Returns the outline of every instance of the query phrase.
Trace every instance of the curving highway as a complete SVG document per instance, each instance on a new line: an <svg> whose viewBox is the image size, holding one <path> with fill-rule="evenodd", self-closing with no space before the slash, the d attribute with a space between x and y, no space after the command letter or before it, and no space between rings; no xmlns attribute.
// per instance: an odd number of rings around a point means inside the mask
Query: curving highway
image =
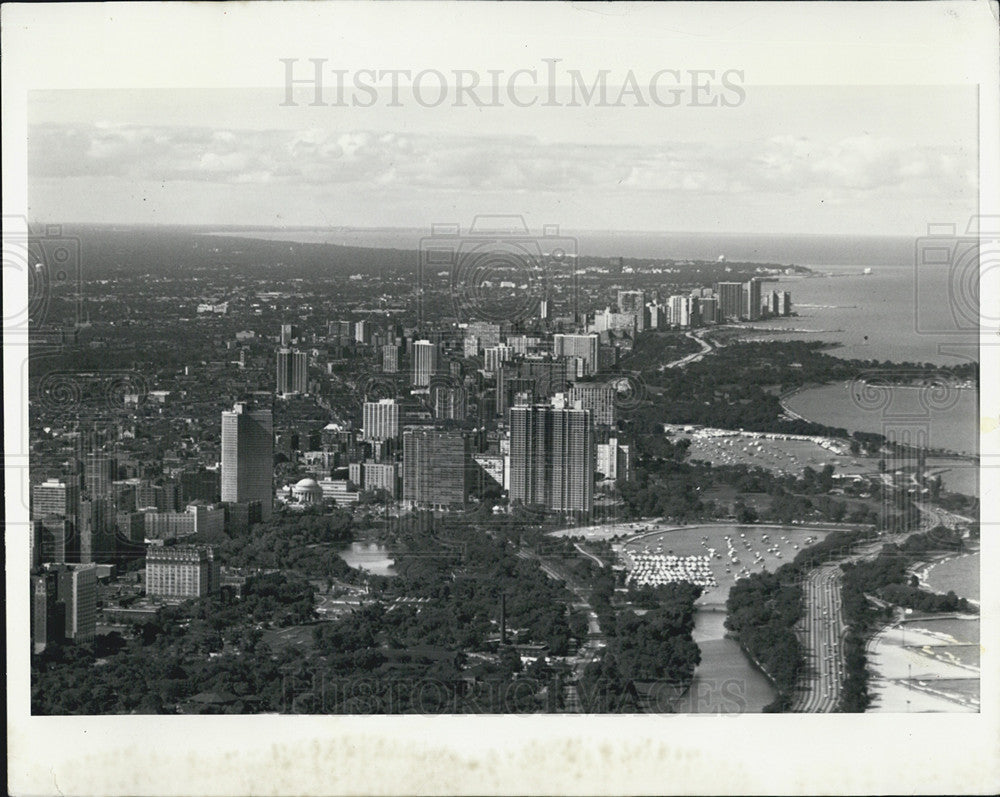
<svg viewBox="0 0 1000 797"><path fill-rule="evenodd" d="M825 713L834 711L839 701L844 673L843 641L848 629L841 607L841 563L876 557L884 544L900 543L913 533L925 532L938 525L952 526L968 519L926 504L916 503L921 514L918 530L882 536L857 548L854 553L811 570L804 579L803 588L804 612L797 629L805 649L806 674L791 708L794 712Z"/></svg>
<svg viewBox="0 0 1000 797"><path fill-rule="evenodd" d="M700 360L706 355L713 351L713 347L705 341L702 337L708 330L700 330L697 332L686 332L684 336L700 344L701 350L697 352L687 355L677 360L664 364L659 367L660 371L681 367L693 362Z"/></svg>

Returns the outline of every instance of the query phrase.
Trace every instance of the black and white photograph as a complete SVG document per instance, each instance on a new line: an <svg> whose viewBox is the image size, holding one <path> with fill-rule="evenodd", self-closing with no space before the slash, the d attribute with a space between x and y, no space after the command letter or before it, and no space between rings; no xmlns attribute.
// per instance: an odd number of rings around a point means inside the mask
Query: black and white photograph
<svg viewBox="0 0 1000 797"><path fill-rule="evenodd" d="M955 1L916 4L790 3L267 3L15 4L4 6L4 417L9 789L13 794L724 793L993 793L1000 787L996 567L1000 233L996 3Z"/></svg>

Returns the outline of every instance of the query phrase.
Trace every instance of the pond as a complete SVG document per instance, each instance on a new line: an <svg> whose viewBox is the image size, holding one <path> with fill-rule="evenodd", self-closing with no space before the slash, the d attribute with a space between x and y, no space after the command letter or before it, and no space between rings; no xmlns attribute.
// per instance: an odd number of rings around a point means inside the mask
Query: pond
<svg viewBox="0 0 1000 797"><path fill-rule="evenodd" d="M393 568L394 562L387 547L378 543L363 541L357 541L338 553L350 567L367 571L373 574L383 576L392 576L396 575Z"/></svg>

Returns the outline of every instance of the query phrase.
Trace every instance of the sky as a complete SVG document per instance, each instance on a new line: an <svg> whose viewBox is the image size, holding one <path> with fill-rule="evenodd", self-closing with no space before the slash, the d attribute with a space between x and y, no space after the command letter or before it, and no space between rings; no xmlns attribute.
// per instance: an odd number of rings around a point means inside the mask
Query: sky
<svg viewBox="0 0 1000 797"><path fill-rule="evenodd" d="M716 80L714 89L733 104L691 108L689 93L676 108L636 103L522 108L505 97L500 107L419 104L408 94L393 108L387 89L371 107L310 106L312 88L294 92L291 107L283 89L162 89L38 91L29 94L28 161L29 216L33 221L284 226L420 227L481 214L522 214L532 224L557 223L566 229L845 234L919 234L930 221L963 219L976 211L978 165L975 93L968 88L904 86L740 86L742 93L728 92Z"/></svg>

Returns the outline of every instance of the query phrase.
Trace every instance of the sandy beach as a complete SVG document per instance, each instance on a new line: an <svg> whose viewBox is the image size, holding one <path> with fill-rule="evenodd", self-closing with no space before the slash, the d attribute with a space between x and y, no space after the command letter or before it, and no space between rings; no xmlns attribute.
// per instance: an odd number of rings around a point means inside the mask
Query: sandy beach
<svg viewBox="0 0 1000 797"><path fill-rule="evenodd" d="M890 626L875 636L868 647L868 665L872 673L869 684L873 700L868 711L873 713L922 712L978 712L980 668L964 663L950 650L959 640L917 627L921 621Z"/></svg>

